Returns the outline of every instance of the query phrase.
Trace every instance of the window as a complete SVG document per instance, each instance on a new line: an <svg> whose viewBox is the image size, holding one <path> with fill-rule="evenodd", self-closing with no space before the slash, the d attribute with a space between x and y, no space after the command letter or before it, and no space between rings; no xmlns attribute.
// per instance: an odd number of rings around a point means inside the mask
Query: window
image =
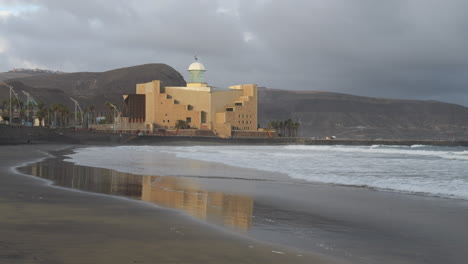
<svg viewBox="0 0 468 264"><path fill-rule="evenodd" d="M191 122L191 117L186 117L186 122L189 123Z"/></svg>
<svg viewBox="0 0 468 264"><path fill-rule="evenodd" d="M227 110L225 111L229 112L233 112L235 110L231 107L229 107L225 109Z"/></svg>
<svg viewBox="0 0 468 264"><path fill-rule="evenodd" d="M235 106L242 106L243 105L242 102L237 102L236 101Z"/></svg>
<svg viewBox="0 0 468 264"><path fill-rule="evenodd" d="M201 123L206 123L206 112L202 111L201 114Z"/></svg>
<svg viewBox="0 0 468 264"><path fill-rule="evenodd" d="M165 120L163 120L163 123L165 123Z"/></svg>

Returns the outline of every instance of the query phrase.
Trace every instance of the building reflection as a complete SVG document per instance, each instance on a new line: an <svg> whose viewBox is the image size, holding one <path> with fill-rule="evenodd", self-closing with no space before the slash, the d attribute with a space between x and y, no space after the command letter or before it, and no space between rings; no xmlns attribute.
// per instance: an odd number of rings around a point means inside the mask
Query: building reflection
<svg viewBox="0 0 468 264"><path fill-rule="evenodd" d="M201 219L220 223L221 222L225 225L234 227L247 231L251 224L251 219L253 212L253 202L252 198L245 196L231 195L220 192L211 192L204 190L196 184L193 179L174 177L148 176L143 176L142 200L155 203L167 207L174 208L183 210L195 217Z"/></svg>
<svg viewBox="0 0 468 264"><path fill-rule="evenodd" d="M79 166L56 159L49 159L20 169L22 172L53 181L55 185L92 192L123 196L154 203L161 206L182 210L194 217L214 223L221 224L241 230L248 230L251 225L254 205L252 197L228 194L222 192L208 191L194 178L158 176L145 176L119 172L108 169Z"/></svg>

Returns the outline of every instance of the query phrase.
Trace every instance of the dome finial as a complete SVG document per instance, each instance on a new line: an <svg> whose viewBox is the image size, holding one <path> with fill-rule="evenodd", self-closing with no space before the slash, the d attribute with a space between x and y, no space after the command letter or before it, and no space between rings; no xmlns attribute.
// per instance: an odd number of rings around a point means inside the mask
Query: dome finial
<svg viewBox="0 0 468 264"><path fill-rule="evenodd" d="M194 57L195 61L189 66L188 70L190 75L189 76L189 83L205 83L204 74L205 70L206 71L204 66L203 64L199 62L199 58L196 54Z"/></svg>

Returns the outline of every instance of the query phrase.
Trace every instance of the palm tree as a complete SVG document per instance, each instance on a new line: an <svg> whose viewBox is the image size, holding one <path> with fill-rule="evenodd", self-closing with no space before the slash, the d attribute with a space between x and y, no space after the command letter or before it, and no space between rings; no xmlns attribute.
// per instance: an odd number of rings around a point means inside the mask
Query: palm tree
<svg viewBox="0 0 468 264"><path fill-rule="evenodd" d="M295 136L298 137L299 137L299 129L301 125L301 123L299 122L295 122L294 124L295 132Z"/></svg>
<svg viewBox="0 0 468 264"><path fill-rule="evenodd" d="M36 113L35 115L37 119L38 117L39 122L39 126L42 127L42 121L45 119L46 113L43 109L39 109Z"/></svg>
<svg viewBox="0 0 468 264"><path fill-rule="evenodd" d="M19 116L20 120L24 120L25 119L27 115L26 116L26 111L24 109L20 109L19 112Z"/></svg>
<svg viewBox="0 0 468 264"><path fill-rule="evenodd" d="M37 106L38 108L38 109L35 114L35 116L39 121L39 126L42 126L42 121L45 119L46 115L47 109L42 101L40 101Z"/></svg>
<svg viewBox="0 0 468 264"><path fill-rule="evenodd" d="M178 129L185 129L189 128L189 126L187 122L183 120L177 120L175 124L175 128Z"/></svg>
<svg viewBox="0 0 468 264"><path fill-rule="evenodd" d="M283 136L284 136L284 122L280 121L278 123L278 129L280 130L280 134Z"/></svg>
<svg viewBox="0 0 468 264"><path fill-rule="evenodd" d="M275 129L277 134L279 135L293 137L297 137L298 135L298 128L300 127L300 123L292 120L293 119L288 119L284 121L273 120L268 122L268 128L271 129L271 128Z"/></svg>
<svg viewBox="0 0 468 264"><path fill-rule="evenodd" d="M275 120L268 122L268 128L272 128L275 129L276 133L279 134L282 132L280 131L279 130L280 126L279 125L280 122L276 120Z"/></svg>
<svg viewBox="0 0 468 264"><path fill-rule="evenodd" d="M289 118L290 119L285 120L284 123L285 135L289 137L293 136L292 135L292 132L293 120Z"/></svg>
<svg viewBox="0 0 468 264"><path fill-rule="evenodd" d="M92 116L88 117L88 123L90 119L91 121L92 119L91 123L94 124L95 120L95 106L93 105L89 105L88 108L89 114Z"/></svg>
<svg viewBox="0 0 468 264"><path fill-rule="evenodd" d="M62 126L62 127L67 125L68 123L69 117L68 115L70 112L66 105L60 104L54 104L51 106L51 110L54 114L54 122L56 127ZM57 117L58 115L58 119Z"/></svg>
<svg viewBox="0 0 468 264"><path fill-rule="evenodd" d="M52 112L54 116L54 121L53 123L56 128L58 126L57 119L57 114L59 111L60 105L58 104L52 104L50 109Z"/></svg>
<svg viewBox="0 0 468 264"><path fill-rule="evenodd" d="M9 100L6 100L6 99L2 101L2 109L1 109L3 113L7 108L8 103L9 105Z"/></svg>
<svg viewBox="0 0 468 264"><path fill-rule="evenodd" d="M108 112L106 116L106 123L113 123L114 115L113 113L114 109L112 106L112 103L108 101L106 101L104 105L108 110Z"/></svg>
<svg viewBox="0 0 468 264"><path fill-rule="evenodd" d="M8 107L7 109L8 100L3 100L1 104L1 107L2 117L5 121L6 119L7 113Z"/></svg>
<svg viewBox="0 0 468 264"><path fill-rule="evenodd" d="M67 106L66 106L62 104L61 103L61 107L60 111L62 119L63 126L67 126L69 125L70 115L70 111Z"/></svg>

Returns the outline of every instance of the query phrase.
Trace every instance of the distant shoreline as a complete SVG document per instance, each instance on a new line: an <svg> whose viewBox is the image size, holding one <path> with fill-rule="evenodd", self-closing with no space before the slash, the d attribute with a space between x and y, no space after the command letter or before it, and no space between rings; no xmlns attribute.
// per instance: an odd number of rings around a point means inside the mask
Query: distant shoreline
<svg viewBox="0 0 468 264"><path fill-rule="evenodd" d="M404 146L419 145L450 146L455 147L459 146L468 147L468 141L464 140L463 141L455 140L451 141L443 140L406 140L384 139L333 139L293 138L284 137L266 138L251 138L243 137L224 139L215 137L197 136L155 136L145 135L141 136L125 134L103 132L91 131L76 131L72 129L52 129L40 127L25 127L0 125L0 145L37 144L47 144L51 143L58 144L103 145L151 145L155 144L162 145L166 144L175 145L220 144L251 145L281 145L290 144L313 145L346 145L361 146L384 145L397 145Z"/></svg>

